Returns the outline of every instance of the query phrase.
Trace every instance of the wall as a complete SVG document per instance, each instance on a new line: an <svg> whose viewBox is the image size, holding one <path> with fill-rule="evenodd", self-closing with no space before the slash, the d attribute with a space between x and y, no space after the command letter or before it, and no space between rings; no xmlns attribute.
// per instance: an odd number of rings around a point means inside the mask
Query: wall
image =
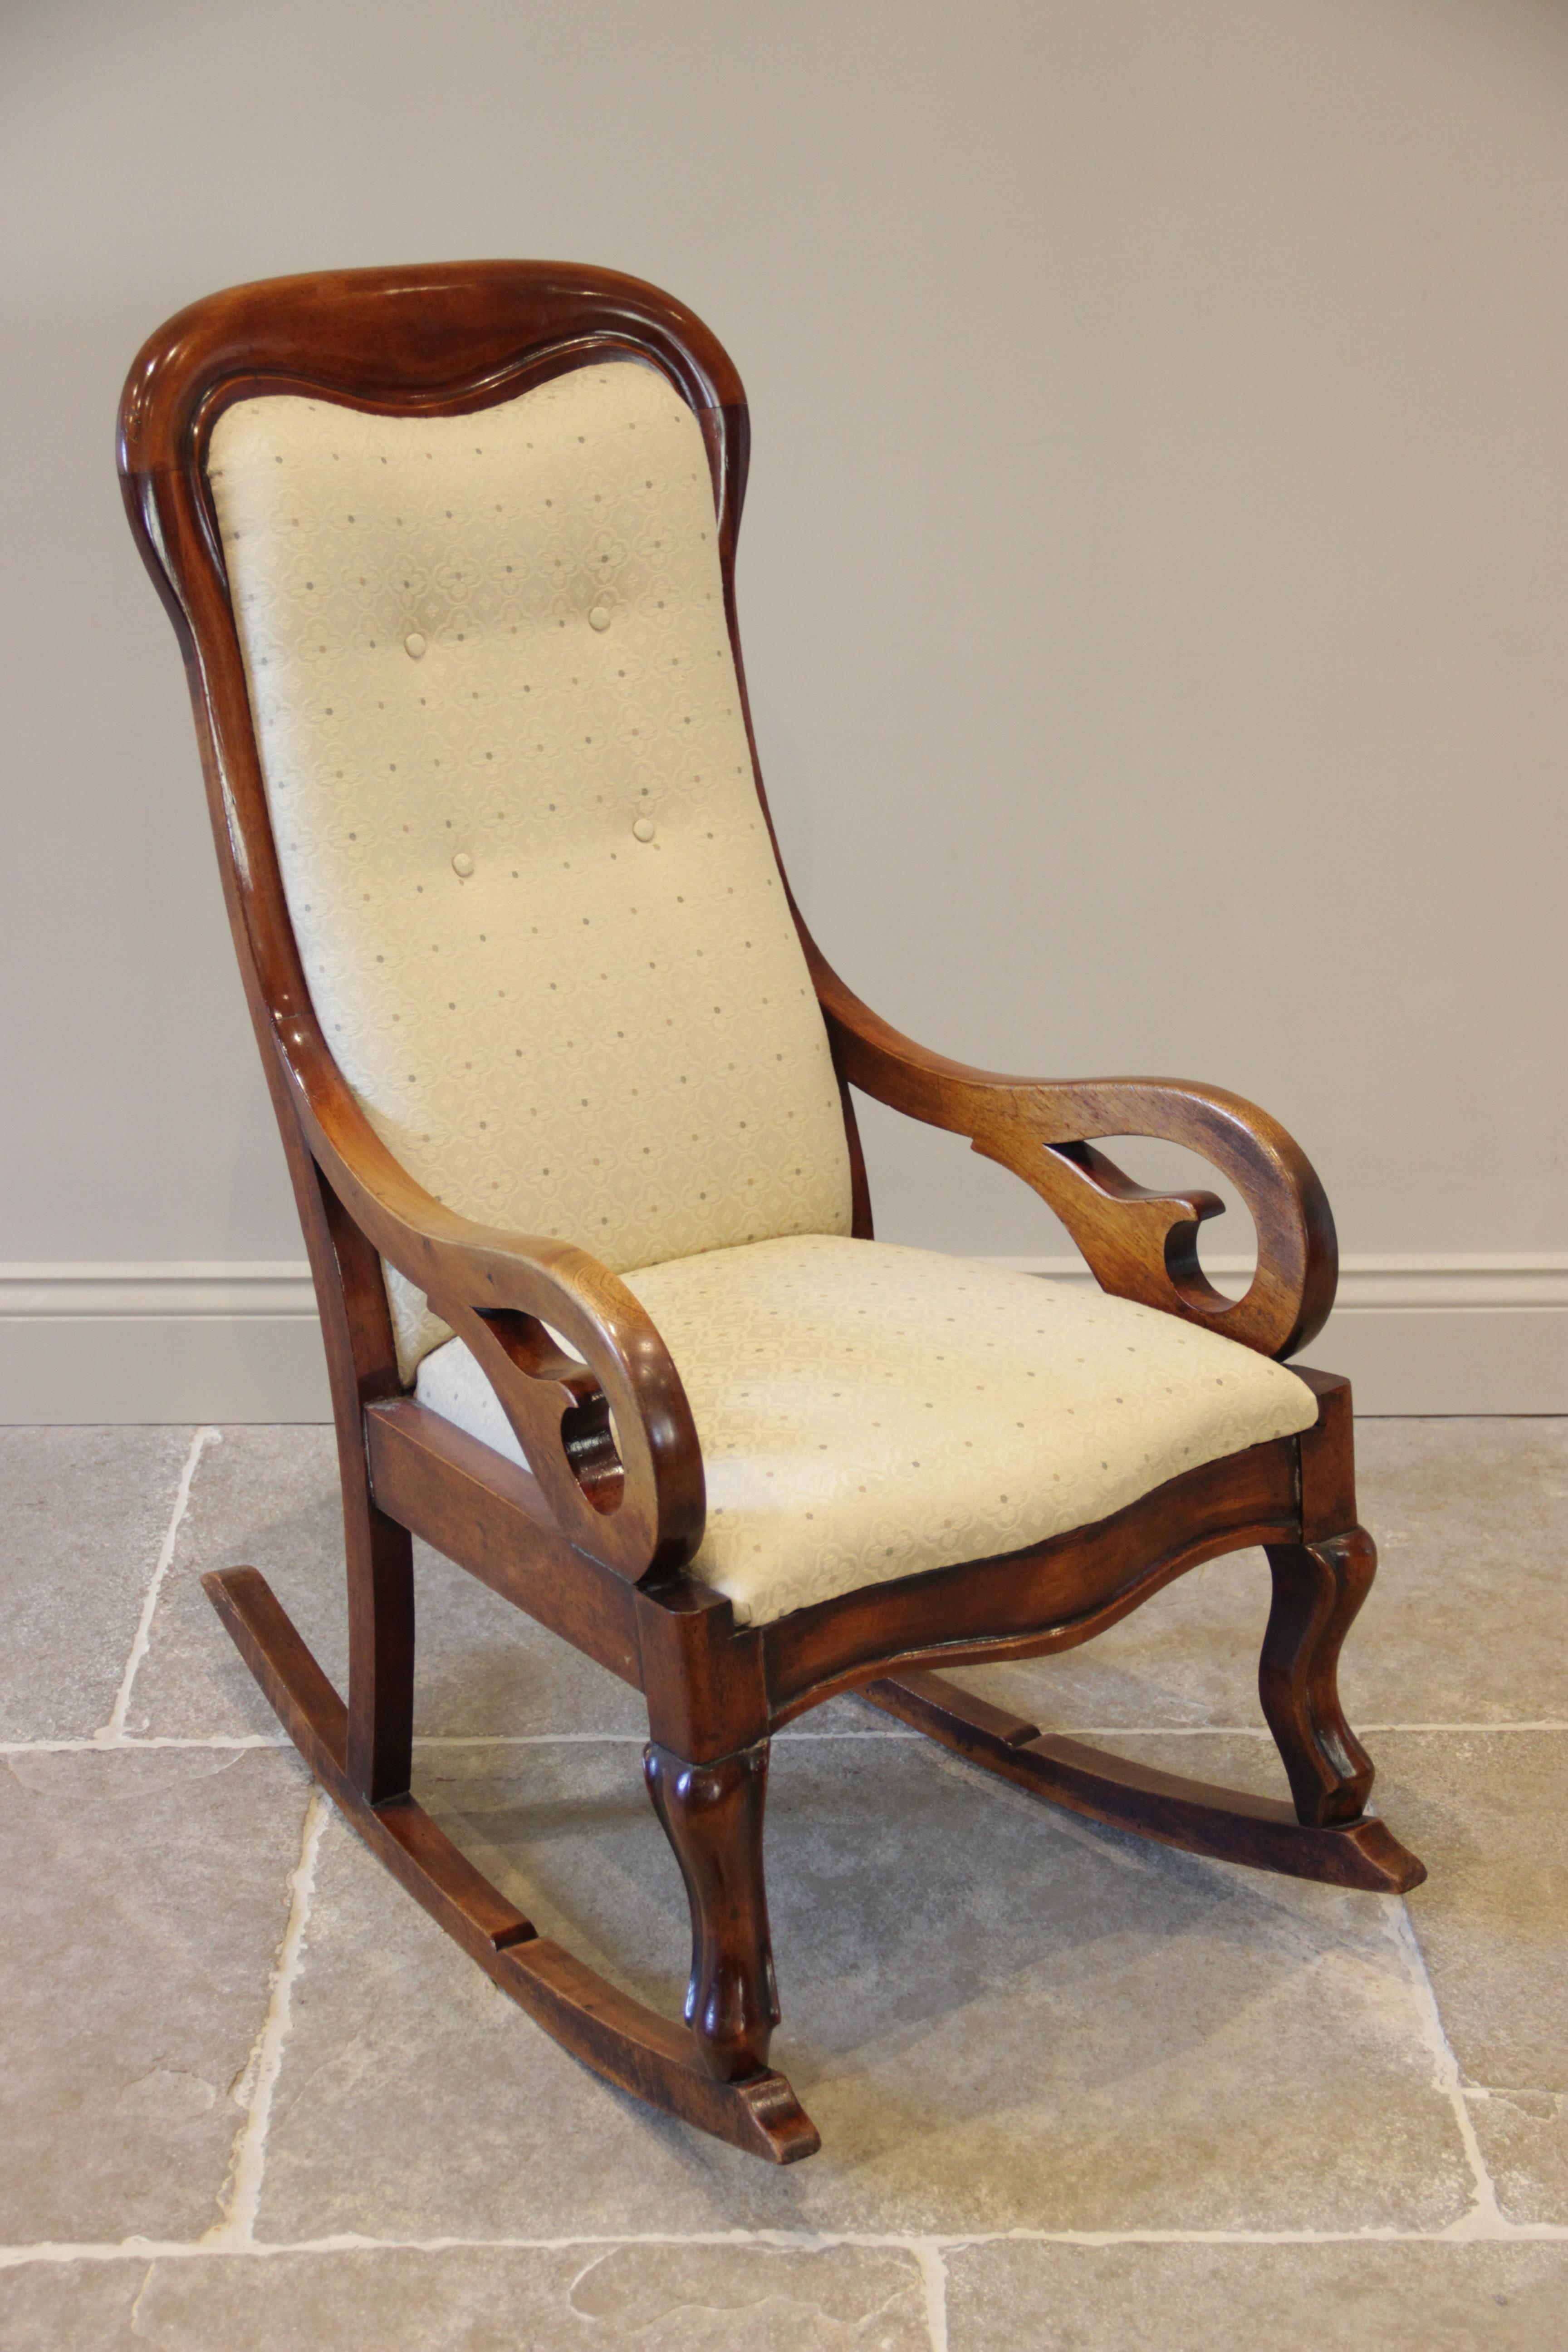
<svg viewBox="0 0 1568 2352"><path fill-rule="evenodd" d="M1381 1411L1568 1407L1562 1001L1565 334L1560 293L1568 16L1544 0L985 0L979 5L476 1L458 14L384 0L267 0L267 5L33 0L0 33L5 431L5 1062L10 1134L0 1172L0 1418L231 1416L320 1410L319 1350L297 1283L298 1234L226 940L179 662L121 519L110 460L113 407L129 358L162 316L225 282L331 265L515 253L586 257L668 283L713 322L748 381L757 446L740 581L761 748L791 874L823 945L879 1009L935 1046L991 1066L1051 1073L1157 1069L1220 1080L1268 1104L1303 1139L1328 1183L1352 1270L1343 1314L1313 1353L1351 1369ZM879 1115L867 1125L882 1235L1037 1261L1068 1246L1033 1196L953 1145Z"/></svg>

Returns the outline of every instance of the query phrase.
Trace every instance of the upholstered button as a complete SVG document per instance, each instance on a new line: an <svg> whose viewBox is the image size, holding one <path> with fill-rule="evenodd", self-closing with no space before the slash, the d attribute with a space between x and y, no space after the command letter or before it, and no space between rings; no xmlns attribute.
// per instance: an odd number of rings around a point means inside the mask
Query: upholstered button
<svg viewBox="0 0 1568 2352"><path fill-rule="evenodd" d="M609 611L602 605L596 605L590 611L589 617L590 625L596 631L602 632L609 628L611 621L611 615Z"/></svg>
<svg viewBox="0 0 1568 2352"><path fill-rule="evenodd" d="M649 818L643 816L636 820L633 826L634 836L640 842L647 843L654 838L656 828L654 822Z"/></svg>
<svg viewBox="0 0 1568 2352"><path fill-rule="evenodd" d="M453 857L451 862L454 872L461 878L467 878L472 875L475 869L473 858L467 852L458 852Z"/></svg>
<svg viewBox="0 0 1568 2352"><path fill-rule="evenodd" d="M426 641L424 635L416 631L406 635L405 639L405 648L409 656L416 659L422 658L426 650Z"/></svg>

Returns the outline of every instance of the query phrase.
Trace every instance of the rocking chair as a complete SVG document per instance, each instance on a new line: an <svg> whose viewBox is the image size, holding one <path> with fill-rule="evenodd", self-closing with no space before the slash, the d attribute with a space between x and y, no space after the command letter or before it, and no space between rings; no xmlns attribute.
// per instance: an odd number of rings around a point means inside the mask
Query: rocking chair
<svg viewBox="0 0 1568 2352"><path fill-rule="evenodd" d="M784 881L751 740L732 588L749 425L736 369L693 314L646 283L574 265L489 263L325 274L242 287L187 308L145 344L122 396L120 465L132 527L185 655L232 932L307 1237L331 1373L345 1516L350 1651L346 1705L254 1569L208 1576L210 1600L312 1772L371 1848L507 1994L611 2083L775 2162L810 2155L819 2137L767 2053L777 2016L762 1858L770 1737L780 1726L847 1690L1051 1803L1189 1851L1372 1891L1408 1889L1425 1872L1365 1809L1373 1769L1339 1708L1336 1659L1376 1561L1355 1512L1348 1383L1282 1363L1322 1327L1336 1285L1334 1227L1313 1169L1276 1122L1226 1092L1161 1078L1030 1081L968 1068L916 1046L858 1002L816 949ZM410 1796L416 1535L647 1696L646 1783L689 1894L693 1957L683 2024L630 2000L531 1925ZM1274 1585L1258 1679L1294 1805L1188 1781L1040 1731L930 1670L1058 1652L1092 1638L1199 1561L1261 1544ZM1069 1229L1105 1295L875 1240L850 1087L958 1136L1028 1182ZM1194 1244L1215 1196L1141 1190L1096 1145L1121 1134L1172 1138L1225 1171L1257 1223L1258 1269L1239 1302L1208 1286Z"/></svg>

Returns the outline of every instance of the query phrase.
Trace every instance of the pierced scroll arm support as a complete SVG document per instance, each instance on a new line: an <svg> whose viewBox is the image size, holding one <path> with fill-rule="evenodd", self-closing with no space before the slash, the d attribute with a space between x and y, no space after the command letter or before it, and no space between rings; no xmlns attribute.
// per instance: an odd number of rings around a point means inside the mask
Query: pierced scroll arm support
<svg viewBox="0 0 1568 2352"><path fill-rule="evenodd" d="M1063 1221L1104 1290L1205 1326L1269 1356L1286 1358L1321 1330L1333 1304L1338 1249L1327 1198L1308 1160L1286 1131L1258 1108L1221 1089L1157 1077L1034 1081L972 1068L921 1048L883 1022L845 985L806 937L805 946L838 1070L847 1082L908 1116L969 1138L973 1150L1020 1175ZM1141 1188L1096 1147L1096 1139L1132 1134L1173 1140L1203 1155L1236 1185L1255 1221L1258 1240L1258 1268L1244 1298L1232 1302L1208 1284L1197 1262L1198 1225L1224 1210L1212 1192L1159 1192Z"/></svg>
<svg viewBox="0 0 1568 2352"><path fill-rule="evenodd" d="M312 1016L293 1014L275 1024L283 1076L326 1186L378 1254L419 1288L470 1349L487 1376L563 1535L578 1549L632 1582L674 1574L693 1557L701 1539L705 1515L704 1471L690 1408L673 1362L647 1311L612 1272L571 1244L505 1234L458 1216L419 1186L382 1143L345 1084Z"/></svg>

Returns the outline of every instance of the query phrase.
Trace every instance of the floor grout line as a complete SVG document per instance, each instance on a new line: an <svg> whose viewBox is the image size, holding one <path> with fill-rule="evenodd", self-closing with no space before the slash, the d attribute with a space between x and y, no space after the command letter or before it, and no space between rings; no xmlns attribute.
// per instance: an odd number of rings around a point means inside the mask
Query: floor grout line
<svg viewBox="0 0 1568 2352"><path fill-rule="evenodd" d="M1127 2245L1311 2245L1426 2244L1463 2250L1479 2242L1568 2242L1568 2223L1508 2221L1500 2215L1497 2226L1480 2234L1451 2225L1440 2230L1403 2229L1393 2225L1357 2229L1012 2229L920 2234L816 2229L574 2232L554 2237L506 2236L381 2239L349 2233L291 2241L220 2239L216 2232L201 2240L158 2241L134 2235L120 2242L41 2242L23 2246L0 2246L0 2271L33 2263L63 2264L74 2262L273 2260L293 2256L412 2252L559 2252L591 2246L752 2246L810 2252L844 2246L942 2256L977 2246L1008 2243L1105 2248Z"/></svg>
<svg viewBox="0 0 1568 2352"><path fill-rule="evenodd" d="M1443 2023L1436 1996L1407 1906L1402 1895L1385 1898L1384 1915L1394 1941L1405 1961L1419 2028L1434 2062L1434 2087L1448 2100L1472 2178L1473 2196L1469 2209L1443 2233L1446 2237L1469 2242L1510 2237L1515 2231L1501 2212L1460 2081L1458 2060Z"/></svg>
<svg viewBox="0 0 1568 2352"><path fill-rule="evenodd" d="M925 2295L926 2315L931 2352L949 2352L947 2316L947 2275L942 2242L937 2240L910 2241L910 2251L921 2275Z"/></svg>
<svg viewBox="0 0 1568 2352"><path fill-rule="evenodd" d="M557 1732L525 1735L477 1734L466 1735L414 1735L414 1748L526 1747L562 1744L647 1744L648 1734L646 1729L634 1732ZM775 1743L815 1741L922 1740L923 1734L907 1730L832 1731L795 1732L793 1727L773 1735Z"/></svg>
<svg viewBox="0 0 1568 2352"><path fill-rule="evenodd" d="M145 1736L125 1735L110 1740L103 1731L88 1738L0 1741L0 1755L25 1755L28 1753L120 1753L161 1750L216 1750L240 1752L255 1749L289 1749L293 1744L286 1733L269 1734L190 1736Z"/></svg>
<svg viewBox="0 0 1568 2352"><path fill-rule="evenodd" d="M179 1530L188 1507L193 1479L202 1455L209 1443L222 1443L222 1432L208 1424L195 1431L178 1484L173 1511L144 1598L133 1640L109 1720L100 1730L96 1744L113 1748L125 1738L124 1724L136 1674L148 1650L152 1625L162 1587L174 1554Z"/></svg>
<svg viewBox="0 0 1568 2352"><path fill-rule="evenodd" d="M1479 1735L1494 1733L1558 1733L1568 1731L1568 1718L1486 1722L1452 1722L1357 1721L1357 1733L1370 1736L1400 1733ZM1049 1726L1051 1736L1142 1737L1249 1737L1270 1741L1274 1736L1267 1725L1133 1725Z"/></svg>
<svg viewBox="0 0 1568 2352"><path fill-rule="evenodd" d="M289 1881L289 1911L276 1961L266 2014L245 2073L250 2077L246 2116L236 2137L230 2165L230 2190L225 2213L201 2242L221 2249L245 2250L253 2246L266 2158L266 2143L273 2097L291 2019L291 1992L300 1965L321 1843L330 1807L321 1790L312 1787L305 1812L299 1858Z"/></svg>
<svg viewBox="0 0 1568 2352"><path fill-rule="evenodd" d="M122 1733L111 1738L108 1727L88 1737L0 1740L0 1757L37 1753L84 1753L195 1749L242 1751L256 1749L287 1750L293 1745L285 1732L174 1736ZM647 1743L647 1732L557 1731L535 1734L415 1735L415 1748ZM1079 1738L1255 1737L1265 1741L1273 1738L1266 1727L1221 1725L1192 1726L1063 1725L1047 1727L1047 1736ZM1363 1723L1357 1729L1369 1735L1412 1733L1476 1736L1497 1734L1560 1734L1568 1732L1568 1720L1542 1719L1502 1723ZM774 1736L778 1743L846 1741L924 1742L924 1735L911 1730L797 1731L792 1727Z"/></svg>

